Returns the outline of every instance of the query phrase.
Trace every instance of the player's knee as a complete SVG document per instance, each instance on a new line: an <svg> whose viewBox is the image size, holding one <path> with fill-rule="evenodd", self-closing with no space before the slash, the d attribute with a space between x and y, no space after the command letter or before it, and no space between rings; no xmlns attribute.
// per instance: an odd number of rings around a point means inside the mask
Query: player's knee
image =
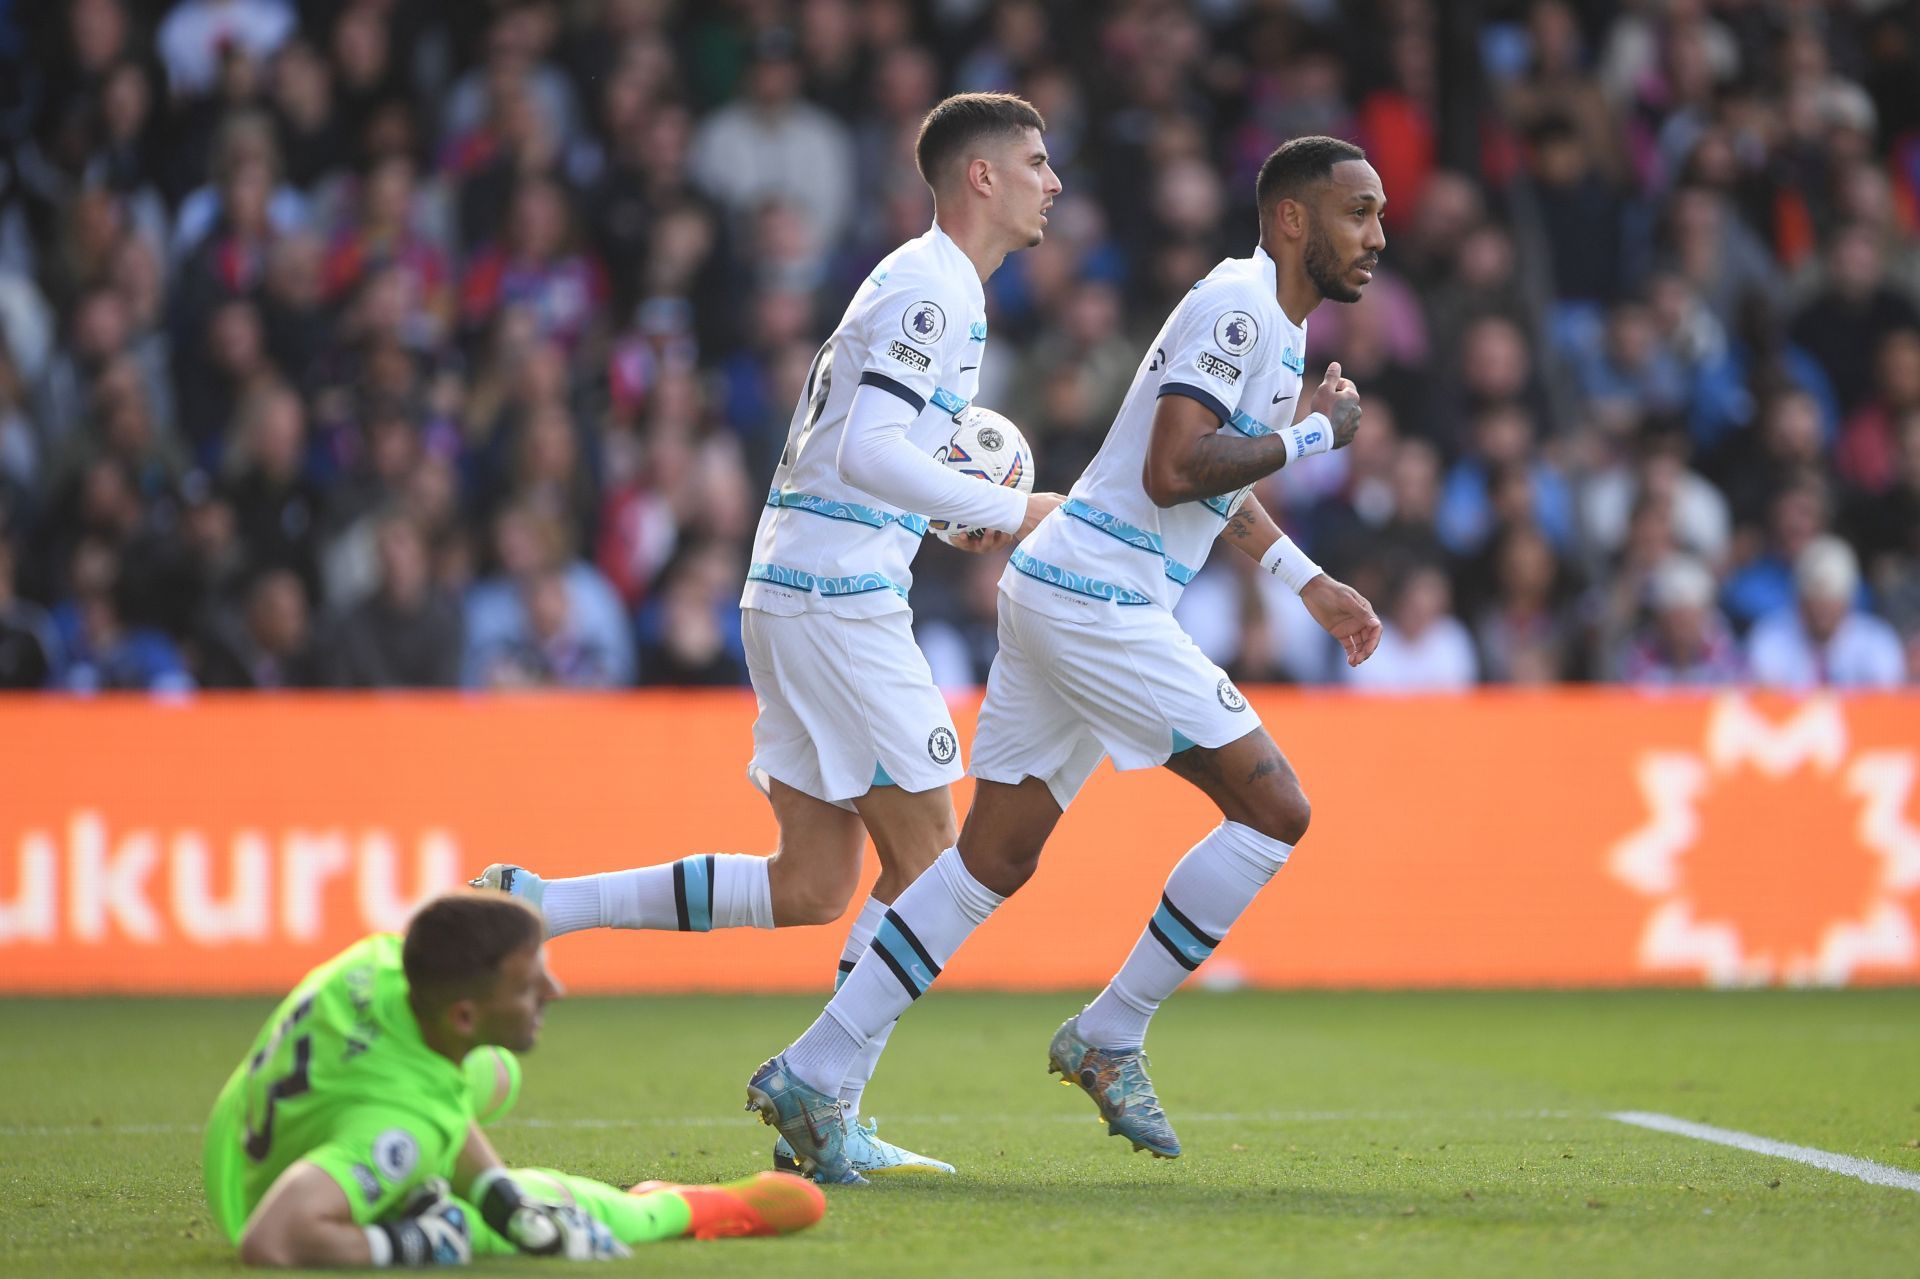
<svg viewBox="0 0 1920 1279"><path fill-rule="evenodd" d="M1304 837L1310 824L1311 806L1303 790L1297 784L1274 789L1260 800L1245 823L1266 837L1290 845L1297 845Z"/></svg>
<svg viewBox="0 0 1920 1279"><path fill-rule="evenodd" d="M297 1264L290 1239L282 1232L254 1228L247 1230L240 1241L239 1258L242 1264L250 1267L291 1268Z"/></svg>
<svg viewBox="0 0 1920 1279"><path fill-rule="evenodd" d="M782 885L776 885L772 895L775 927L814 926L828 924L840 918L850 903L853 891L852 885L810 883L798 880Z"/></svg>
<svg viewBox="0 0 1920 1279"><path fill-rule="evenodd" d="M1044 842L1002 840L989 847L973 848L963 839L960 846L961 855L967 870L980 884L1001 897L1010 896L1030 880L1037 869Z"/></svg>

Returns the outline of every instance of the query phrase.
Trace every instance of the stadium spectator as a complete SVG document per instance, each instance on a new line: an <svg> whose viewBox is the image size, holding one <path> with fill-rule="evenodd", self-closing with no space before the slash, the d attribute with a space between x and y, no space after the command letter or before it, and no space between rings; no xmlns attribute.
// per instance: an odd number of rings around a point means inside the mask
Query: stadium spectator
<svg viewBox="0 0 1920 1279"><path fill-rule="evenodd" d="M1640 685L1679 686L1729 684L1739 679L1745 671L1740 652L1726 621L1714 604L1715 584L1711 570L1697 558L1676 552L1656 567L1647 588L1649 620L1614 662L1614 675L1624 682Z"/></svg>
<svg viewBox="0 0 1920 1279"><path fill-rule="evenodd" d="M377 591L350 610L324 644L330 684L355 688L454 687L459 683L462 648L462 619L457 602L434 585L429 547L422 527L406 512L395 510L379 516L376 533L380 579Z"/></svg>
<svg viewBox="0 0 1920 1279"><path fill-rule="evenodd" d="M13 690L37 689L50 685L59 667L60 652L51 619L38 606L19 598L15 592L15 565L11 545L0 537L0 689Z"/></svg>
<svg viewBox="0 0 1920 1279"><path fill-rule="evenodd" d="M1748 637L1749 660L1754 677L1760 684L1795 689L1822 687L1862 688L1891 687L1904 681L1905 665L1900 638L1884 620L1860 610L1855 603L1860 586L1857 560L1850 546L1834 536L1813 539L1793 562L1797 601L1763 618Z"/></svg>
<svg viewBox="0 0 1920 1279"><path fill-rule="evenodd" d="M1471 633L1452 612L1451 587L1445 572L1436 564L1421 564L1408 571L1399 585L1384 625L1381 647L1364 665L1347 669L1346 682L1355 689L1371 692L1433 692L1463 689L1475 683L1479 668Z"/></svg>
<svg viewBox="0 0 1920 1279"><path fill-rule="evenodd" d="M244 610L227 608L217 611L203 639L203 682L209 688L282 689L319 687L324 683L320 661L313 639L306 593L300 578L289 569L275 567L261 572L248 593Z"/></svg>
<svg viewBox="0 0 1920 1279"><path fill-rule="evenodd" d="M1041 484L1066 488L1095 450L1160 317L1225 253L1246 251L1251 169L1284 136L1326 130L1363 143L1388 179L1390 245L1364 304L1315 314L1309 361L1340 360L1368 400L1367 425L1353 449L1283 473L1262 492L1328 570L1380 601L1417 565L1437 565L1489 680L1730 679L1724 647L1801 600L1793 566L1815 538L1843 536L1859 558L1861 613L1889 621L1920 665L1920 184L1915 178L1920 54L1907 6L1527 2L1483 7L1475 41L1451 41L1439 0L1281 5L815 3L710 7L513 0L472 21L457 5L273 0L75 0L26 19L17 106L0 119L0 504L21 608L36 607L82 636L83 680L181 686L217 659L202 637L264 572L291 567L328 642L382 597L381 529L396 510L421 526L432 593L460 600L463 672L513 636L532 679L564 679L569 660L615 683L732 679L734 615L714 573L745 562L753 512L832 317L813 301L854 287L885 249L928 224L911 143L925 108L957 88L1006 87L1040 104L1064 189L1042 245L994 274L980 402L1011 413L1035 443ZM1238 676L1341 682L1323 643L1263 581L1207 572L1182 617ZM974 560L931 547L916 569L916 602L945 678L978 680L993 652ZM1698 598L1699 573L1660 570L1679 553L1710 575L1729 633L1660 601ZM554 532L509 565L493 532L516 510Z"/></svg>

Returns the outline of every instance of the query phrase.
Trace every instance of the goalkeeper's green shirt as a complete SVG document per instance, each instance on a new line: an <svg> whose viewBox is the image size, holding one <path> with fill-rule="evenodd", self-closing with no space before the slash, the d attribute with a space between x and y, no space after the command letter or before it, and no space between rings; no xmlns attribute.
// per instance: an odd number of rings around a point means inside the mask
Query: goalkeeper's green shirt
<svg viewBox="0 0 1920 1279"><path fill-rule="evenodd" d="M368 1224L387 1215L413 1188L432 1176L450 1176L474 1115L462 1068L425 1045L409 1003L398 935L371 935L312 971L277 1008L221 1092L206 1130L203 1172L215 1222L236 1243L252 1210L289 1165L304 1159L324 1168L345 1190L357 1221Z"/></svg>

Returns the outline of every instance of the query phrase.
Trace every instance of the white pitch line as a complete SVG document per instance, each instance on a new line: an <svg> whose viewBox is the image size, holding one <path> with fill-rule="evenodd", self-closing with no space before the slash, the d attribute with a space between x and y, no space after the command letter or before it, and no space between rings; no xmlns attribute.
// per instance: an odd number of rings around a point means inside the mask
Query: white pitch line
<svg viewBox="0 0 1920 1279"><path fill-rule="evenodd" d="M1920 1174L1885 1165L1866 1159L1778 1141L1753 1134L1708 1125L1654 1112L1623 1111L1610 1113L1608 1117L1624 1123L1790 1160L1874 1184L1920 1192Z"/></svg>
<svg viewBox="0 0 1920 1279"><path fill-rule="evenodd" d="M1401 1122L1422 1120L1467 1121L1581 1118L1576 1112L1549 1110L1466 1111L1458 1112L1400 1111L1281 1110L1243 1113L1188 1113L1180 1116L1183 1122L1292 1123ZM508 1118L496 1126L542 1130L622 1130L656 1128L717 1128L758 1125L757 1117L746 1115L694 1115L651 1118ZM0 1125L0 1138L87 1135L153 1135L198 1133L205 1127L199 1124L84 1125ZM954 1114L909 1115L891 1114L888 1120L899 1125L978 1124L981 1116ZM1077 1113L1027 1117L1029 1121L1083 1124L1096 1116Z"/></svg>

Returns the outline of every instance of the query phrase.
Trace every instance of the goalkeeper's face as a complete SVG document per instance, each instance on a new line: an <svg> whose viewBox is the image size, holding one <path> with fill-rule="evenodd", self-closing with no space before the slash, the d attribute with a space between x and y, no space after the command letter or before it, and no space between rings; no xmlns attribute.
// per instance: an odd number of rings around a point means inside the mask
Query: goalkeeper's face
<svg viewBox="0 0 1920 1279"><path fill-rule="evenodd" d="M543 946L533 945L510 954L501 964L490 992L476 1003L474 1014L474 1040L477 1045L497 1045L515 1052L526 1052L534 1046L541 1028L545 1004L561 995L562 989L546 967Z"/></svg>

